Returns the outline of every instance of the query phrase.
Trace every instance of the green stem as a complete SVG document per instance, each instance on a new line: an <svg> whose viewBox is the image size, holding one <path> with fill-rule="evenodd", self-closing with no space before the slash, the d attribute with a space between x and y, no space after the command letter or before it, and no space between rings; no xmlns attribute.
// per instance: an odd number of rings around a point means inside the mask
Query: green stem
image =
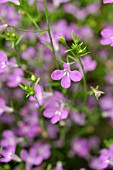
<svg viewBox="0 0 113 170"><path fill-rule="evenodd" d="M79 54L77 54L77 57L73 51L70 51L72 55L76 58L76 56L82 69L83 76L84 90L84 99L83 104L85 105L86 104L87 96L87 85L85 73L83 65L79 56ZM64 45L68 46L66 47L70 49L67 43ZM77 60L73 58L75 61Z"/></svg>
<svg viewBox="0 0 113 170"><path fill-rule="evenodd" d="M35 96L36 102L39 106L38 110L41 118L41 121L39 122L40 126L44 129L42 130L46 130L46 126L44 118L42 114L42 109L44 108L40 106L37 98L35 94L34 98Z"/></svg>
<svg viewBox="0 0 113 170"><path fill-rule="evenodd" d="M80 65L82 69L83 75L84 89L84 104L86 104L87 96L87 85L85 73L83 65L81 60L79 56L79 54L77 57L79 61Z"/></svg>
<svg viewBox="0 0 113 170"><path fill-rule="evenodd" d="M22 28L14 27L13 28L18 30L21 31L26 32L30 32L34 33L48 31L46 30L39 30L41 31L35 30L27 30ZM9 27L13 27L11 26L9 25Z"/></svg>
<svg viewBox="0 0 113 170"><path fill-rule="evenodd" d="M58 68L58 64L56 56L54 47L52 38L51 33L49 21L49 17L47 5L46 0L44 0L45 16L46 14L46 21L48 29L48 34L49 36L52 49L52 51L54 58L57 68Z"/></svg>

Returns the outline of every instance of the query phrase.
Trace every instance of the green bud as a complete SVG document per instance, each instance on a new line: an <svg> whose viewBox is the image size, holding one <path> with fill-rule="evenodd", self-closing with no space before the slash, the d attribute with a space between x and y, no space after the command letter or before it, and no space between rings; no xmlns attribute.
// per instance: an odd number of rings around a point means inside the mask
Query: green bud
<svg viewBox="0 0 113 170"><path fill-rule="evenodd" d="M91 86L92 87L90 87L92 91L92 95L93 93L98 101L98 99L102 94L104 94L104 92L99 90L98 91L99 86L95 86L97 87L95 88Z"/></svg>
<svg viewBox="0 0 113 170"><path fill-rule="evenodd" d="M35 82L36 80L36 76L34 75L31 76L31 81Z"/></svg>
<svg viewBox="0 0 113 170"><path fill-rule="evenodd" d="M61 36L59 41L63 44L66 44L66 42L65 38Z"/></svg>
<svg viewBox="0 0 113 170"><path fill-rule="evenodd" d="M12 33L12 37L15 38L16 36L16 34L14 33Z"/></svg>

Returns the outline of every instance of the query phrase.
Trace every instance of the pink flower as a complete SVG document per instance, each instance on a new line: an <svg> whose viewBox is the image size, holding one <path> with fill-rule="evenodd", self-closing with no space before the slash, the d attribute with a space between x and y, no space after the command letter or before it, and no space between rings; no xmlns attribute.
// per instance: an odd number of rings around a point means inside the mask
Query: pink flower
<svg viewBox="0 0 113 170"><path fill-rule="evenodd" d="M111 26L107 26L109 27L104 28L101 32L102 39L101 39L100 43L103 45L108 45L113 46L113 28ZM112 2L113 2L113 1L112 0Z"/></svg>
<svg viewBox="0 0 113 170"><path fill-rule="evenodd" d="M0 31L5 30L3 29L7 29L5 28L9 25L5 24L4 25L0 25Z"/></svg>
<svg viewBox="0 0 113 170"><path fill-rule="evenodd" d="M2 73L6 71L7 67L7 63L8 61L7 60L7 56L5 52L1 51L0 52L0 73Z"/></svg>
<svg viewBox="0 0 113 170"><path fill-rule="evenodd" d="M83 59L81 59L84 69L85 73L90 72L88 71L92 71L96 69L97 63L94 59L93 61L90 55L87 55L81 58ZM77 65L79 68L81 72L82 72L80 64L77 63Z"/></svg>
<svg viewBox="0 0 113 170"><path fill-rule="evenodd" d="M103 0L103 3L113 3L113 0Z"/></svg>
<svg viewBox="0 0 113 170"><path fill-rule="evenodd" d="M16 68L12 71L14 72L10 72L12 73L8 74L7 79L7 83L8 87L16 87L22 82L24 73L23 74L23 70L20 68Z"/></svg>
<svg viewBox="0 0 113 170"><path fill-rule="evenodd" d="M0 3L12 2L13 3L17 5L20 5L19 0L1 0Z"/></svg>
<svg viewBox="0 0 113 170"><path fill-rule="evenodd" d="M71 85L71 80L75 82L79 82L82 78L82 74L78 71L77 70L71 71L70 69L70 65L68 63L64 63L63 68L64 66L64 70L57 70L53 71L52 75L51 73L51 78L54 80L61 80L61 86L64 88L69 88Z"/></svg>
<svg viewBox="0 0 113 170"><path fill-rule="evenodd" d="M43 113L44 117L51 119L50 121L53 125L54 124L60 121L61 120L67 119L68 115L68 111L66 107L65 106L65 102L64 104L65 99L63 98L62 94L58 93L59 92L54 92L54 96L52 97L51 98ZM51 104L52 102L52 106Z"/></svg>

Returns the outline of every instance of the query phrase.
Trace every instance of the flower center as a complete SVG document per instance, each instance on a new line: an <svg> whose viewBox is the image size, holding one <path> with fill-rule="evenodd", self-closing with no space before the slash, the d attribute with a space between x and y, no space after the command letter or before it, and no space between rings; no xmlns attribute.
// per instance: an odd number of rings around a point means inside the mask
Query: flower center
<svg viewBox="0 0 113 170"><path fill-rule="evenodd" d="M5 68L6 66L6 62L3 61L1 64L1 68Z"/></svg>
<svg viewBox="0 0 113 170"><path fill-rule="evenodd" d="M69 71L66 69L64 69L64 77L66 74L69 78L70 74Z"/></svg>
<svg viewBox="0 0 113 170"><path fill-rule="evenodd" d="M55 115L59 115L60 116L61 115L61 111L59 110L58 109L55 113Z"/></svg>

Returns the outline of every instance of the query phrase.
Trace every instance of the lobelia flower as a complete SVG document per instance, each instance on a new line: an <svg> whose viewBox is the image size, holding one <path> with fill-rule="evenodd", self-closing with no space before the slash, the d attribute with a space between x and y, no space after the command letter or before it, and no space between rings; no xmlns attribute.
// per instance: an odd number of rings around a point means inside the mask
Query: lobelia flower
<svg viewBox="0 0 113 170"><path fill-rule="evenodd" d="M12 160L14 160L20 162L21 160L16 154L15 156L16 147L17 143L21 142L23 139L21 138L17 138L11 130L5 130L3 133L2 138L3 136L3 138L0 143L0 147L3 148L0 152L1 158L0 157L0 162L8 162Z"/></svg>
<svg viewBox="0 0 113 170"><path fill-rule="evenodd" d="M81 157L86 158L89 156L89 150L90 152L89 144L88 140L86 138L82 138L78 137L79 138L75 138L72 142L72 148L70 152L72 156L76 154L77 155Z"/></svg>
<svg viewBox="0 0 113 170"><path fill-rule="evenodd" d="M113 46L113 28L110 26L109 26L105 28L101 31L102 39L100 42L102 45L108 45Z"/></svg>
<svg viewBox="0 0 113 170"><path fill-rule="evenodd" d="M23 74L23 70L19 68L15 68L12 73L10 73L7 77L7 83L8 87L16 87L22 82L24 73Z"/></svg>
<svg viewBox="0 0 113 170"><path fill-rule="evenodd" d="M18 130L19 135L26 137L31 138L31 139L37 136L38 136L38 135L41 130L40 126L36 123L32 124L34 123L30 124L30 122L19 122L19 123L18 127L19 125Z"/></svg>
<svg viewBox="0 0 113 170"><path fill-rule="evenodd" d="M61 3L65 3L69 1L70 0L53 0L53 2L54 6L58 7Z"/></svg>
<svg viewBox="0 0 113 170"><path fill-rule="evenodd" d="M103 3L113 3L113 0L103 0Z"/></svg>
<svg viewBox="0 0 113 170"><path fill-rule="evenodd" d="M83 113L75 112L77 113L72 113L71 115L71 119L77 124L81 126L84 126L85 125L86 115Z"/></svg>
<svg viewBox="0 0 113 170"><path fill-rule="evenodd" d="M8 62L6 53L4 51L0 51L0 73L3 73L7 70L7 66Z"/></svg>
<svg viewBox="0 0 113 170"><path fill-rule="evenodd" d="M61 86L64 88L69 88L71 85L71 80L75 82L79 82L82 78L82 74L78 71L77 70L71 71L70 68L70 64L66 63L64 63L63 68L64 66L64 70L56 70L52 72L51 77L53 80L61 80Z"/></svg>
<svg viewBox="0 0 113 170"><path fill-rule="evenodd" d="M54 170L63 170L62 163L63 162L57 162L57 164Z"/></svg>
<svg viewBox="0 0 113 170"><path fill-rule="evenodd" d="M36 98L38 100L38 104L41 106L43 103L43 88L38 84L37 84L34 90L35 92L35 98L34 96L30 96L29 100L30 98L30 101L35 102L36 102Z"/></svg>
<svg viewBox="0 0 113 170"><path fill-rule="evenodd" d="M10 162L12 160L16 160L14 161L20 162L21 160L15 153L16 148L14 147L16 146L8 146L8 147L0 151L0 157L1 155L0 160L0 162Z"/></svg>
<svg viewBox="0 0 113 170"><path fill-rule="evenodd" d="M44 91L41 85L37 84L34 90L35 91L35 95L34 96L30 96L29 100L32 102L36 102L36 99L38 100L38 104L36 103L36 105L42 106L44 103L45 102L47 102L47 99L52 96L52 93L50 92L44 92Z"/></svg>
<svg viewBox="0 0 113 170"><path fill-rule="evenodd" d="M112 122L113 120L113 97L111 95L108 95L104 96L104 97L100 99L100 106L103 111L102 113L103 117L111 118L110 119Z"/></svg>
<svg viewBox="0 0 113 170"><path fill-rule="evenodd" d="M1 3L11 2L17 5L21 5L20 4L19 0L0 0L0 4Z"/></svg>
<svg viewBox="0 0 113 170"><path fill-rule="evenodd" d="M23 15L20 15L17 11L14 6L11 6L5 3L1 5L0 3L0 16L5 19L5 20L8 25L15 26L19 26L21 17Z"/></svg>
<svg viewBox="0 0 113 170"><path fill-rule="evenodd" d="M92 168L99 169L104 169L108 167L109 166L113 166L113 144L112 144L109 149L103 149L101 150L100 155L99 157L94 157L91 162L90 165Z"/></svg>
<svg viewBox="0 0 113 170"><path fill-rule="evenodd" d="M2 25L0 25L0 31L1 31L7 28L8 25L6 24Z"/></svg>
<svg viewBox="0 0 113 170"><path fill-rule="evenodd" d="M68 116L68 111L65 107L65 105L62 96L58 93L54 93L54 97L51 98L48 105L46 107L43 113L43 115L47 118L51 118L50 122L53 124L57 123L59 121L67 118ZM51 104L52 102L52 106Z"/></svg>
<svg viewBox="0 0 113 170"><path fill-rule="evenodd" d="M36 143L30 148L29 152L25 150L25 149L21 151L21 156L22 160L26 162L26 169L30 169L32 166L33 165L39 165L45 160L49 158L51 154L50 149L50 145L48 144L42 144L38 142Z"/></svg>
<svg viewBox="0 0 113 170"><path fill-rule="evenodd" d="M47 118L51 118L51 123L54 124L63 119L66 119L68 116L68 111L64 108L64 104L59 104L55 107L51 107L53 106L49 107L50 106L47 107L46 108L43 113L43 115Z"/></svg>
<svg viewBox="0 0 113 170"><path fill-rule="evenodd" d="M21 142L23 139L21 138L16 137L14 133L12 133L14 132L10 130L6 130L4 131L2 137L3 135L3 139L2 139L0 144L2 144L0 145L4 147L11 146L15 146L16 148L17 143Z"/></svg>
<svg viewBox="0 0 113 170"><path fill-rule="evenodd" d="M1 115L5 112L9 112L9 113L13 112L13 108L6 106L6 103L4 99L2 98L0 98L0 115Z"/></svg>
<svg viewBox="0 0 113 170"><path fill-rule="evenodd" d="M35 57L36 55L36 51L34 47L31 46L27 48L22 54L22 58L28 61L29 60Z"/></svg>
<svg viewBox="0 0 113 170"><path fill-rule="evenodd" d="M82 63L84 67L84 70L87 74L88 71L92 71L95 70L96 66L97 66L97 62L96 61L91 59L91 56L87 55L81 59ZM79 68L81 69L80 65Z"/></svg>

